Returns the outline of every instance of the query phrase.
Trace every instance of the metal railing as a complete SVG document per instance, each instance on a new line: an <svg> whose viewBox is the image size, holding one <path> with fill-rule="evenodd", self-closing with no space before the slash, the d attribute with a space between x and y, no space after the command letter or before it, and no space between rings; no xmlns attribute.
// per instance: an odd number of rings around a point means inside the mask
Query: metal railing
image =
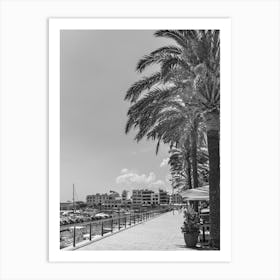
<svg viewBox="0 0 280 280"><path fill-rule="evenodd" d="M92 240L96 237L102 237L106 234L120 231L121 230L135 225L148 220L169 211L169 209L159 209L161 210L156 210L138 213L120 215L115 217L102 219L101 220L65 225L60 226L60 249L71 246L75 247L78 243Z"/></svg>

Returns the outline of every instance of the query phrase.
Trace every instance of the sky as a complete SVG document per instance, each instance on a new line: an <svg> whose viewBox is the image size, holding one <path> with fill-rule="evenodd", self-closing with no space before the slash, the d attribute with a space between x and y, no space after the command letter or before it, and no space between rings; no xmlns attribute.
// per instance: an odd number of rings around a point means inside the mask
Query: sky
<svg viewBox="0 0 280 280"><path fill-rule="evenodd" d="M75 184L75 199L86 200L86 195L98 193L105 193L111 190L119 192L125 189L129 191L136 188L149 188L155 190L161 189L172 190L168 179L169 169L167 164L168 154L168 146L161 145L159 155L155 154L156 142L143 140L138 143L134 140L135 132L125 135L126 114L130 104L123 99L130 86L144 75L148 75L157 69L155 67L141 75L135 71L139 59L159 47L172 44L166 39L161 39L153 36L153 30L63 30L61 34L61 152L61 178L60 201L72 200L72 185Z"/></svg>

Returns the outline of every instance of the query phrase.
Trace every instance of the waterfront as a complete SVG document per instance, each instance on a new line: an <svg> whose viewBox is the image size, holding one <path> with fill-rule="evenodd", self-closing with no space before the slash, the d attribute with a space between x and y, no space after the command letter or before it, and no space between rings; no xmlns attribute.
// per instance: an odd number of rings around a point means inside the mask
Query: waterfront
<svg viewBox="0 0 280 280"><path fill-rule="evenodd" d="M183 234L180 229L183 222L183 213L179 211L170 211L151 220L149 220L119 233L108 237L78 249L79 251L86 250L184 250L193 250L186 247Z"/></svg>
<svg viewBox="0 0 280 280"><path fill-rule="evenodd" d="M60 249L72 247L76 247L78 243L84 244L93 240L98 240L104 236L109 234L118 233L122 230L137 225L141 223L149 220L167 212L170 211L170 208L158 208L160 209L149 211L132 213L128 213L120 215L115 216L107 217L108 215L104 216L100 216L100 219L94 221L82 223L76 223L72 225L60 225Z"/></svg>

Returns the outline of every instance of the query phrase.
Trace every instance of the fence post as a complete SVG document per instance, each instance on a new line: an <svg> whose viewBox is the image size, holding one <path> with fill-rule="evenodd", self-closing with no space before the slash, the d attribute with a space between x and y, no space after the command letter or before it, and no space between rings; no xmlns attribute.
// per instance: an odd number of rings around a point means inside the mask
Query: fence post
<svg viewBox="0 0 280 280"><path fill-rule="evenodd" d="M126 227L126 215L124 219L125 219L124 223L125 221L125 229Z"/></svg>
<svg viewBox="0 0 280 280"><path fill-rule="evenodd" d="M92 239L92 225L90 222L89 227L90 225L89 237L90 242Z"/></svg>
<svg viewBox="0 0 280 280"><path fill-rule="evenodd" d="M131 213L130 213L129 226L131 226Z"/></svg>
<svg viewBox="0 0 280 280"><path fill-rule="evenodd" d="M111 232L113 232L113 217L111 220Z"/></svg>
<svg viewBox="0 0 280 280"><path fill-rule="evenodd" d="M73 247L77 246L76 245L76 226L74 226L73 237Z"/></svg>
<svg viewBox="0 0 280 280"><path fill-rule="evenodd" d="M118 223L118 228L120 231L120 218L119 216Z"/></svg>
<svg viewBox="0 0 280 280"><path fill-rule="evenodd" d="M101 235L102 237L104 233L103 230L103 221L101 221Z"/></svg>
<svg viewBox="0 0 280 280"><path fill-rule="evenodd" d="M203 224L202 228L203 232L203 242L205 242L205 228Z"/></svg>

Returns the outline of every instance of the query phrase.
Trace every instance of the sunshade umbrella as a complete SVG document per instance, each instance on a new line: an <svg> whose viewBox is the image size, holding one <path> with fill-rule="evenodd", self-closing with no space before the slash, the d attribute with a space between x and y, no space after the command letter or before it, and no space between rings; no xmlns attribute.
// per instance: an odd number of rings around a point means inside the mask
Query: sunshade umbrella
<svg viewBox="0 0 280 280"><path fill-rule="evenodd" d="M183 198L185 200L195 201L202 200L209 200L209 185L208 185L194 189L189 189L181 192L180 194Z"/></svg>

